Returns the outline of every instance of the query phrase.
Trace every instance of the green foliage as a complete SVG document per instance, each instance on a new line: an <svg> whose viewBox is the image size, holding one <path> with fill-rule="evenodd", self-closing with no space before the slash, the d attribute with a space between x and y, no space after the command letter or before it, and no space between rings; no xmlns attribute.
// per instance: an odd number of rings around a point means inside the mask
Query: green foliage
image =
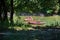
<svg viewBox="0 0 60 40"><path fill-rule="evenodd" d="M53 12L53 9L54 10L58 12L59 8L59 4L60 6L59 2L58 4L59 0L13 0L14 7L14 11L19 12L27 12L31 13L36 12L41 12L39 11L45 12L49 11L49 13ZM10 10L10 0L7 0L6 2L8 10ZM51 9L52 11L50 11Z"/></svg>
<svg viewBox="0 0 60 40"><path fill-rule="evenodd" d="M53 10L47 10L47 13L52 13Z"/></svg>
<svg viewBox="0 0 60 40"><path fill-rule="evenodd" d="M57 12L59 10L58 6L59 7L58 3L59 5L58 0L14 0L14 7L15 11L24 12L30 12L30 13L42 11L44 12L45 10L45 12L49 10L54 10L55 8ZM49 11L50 14L52 11ZM57 7L56 8L56 6L57 6Z"/></svg>
<svg viewBox="0 0 60 40"><path fill-rule="evenodd" d="M19 10L25 12L33 12L37 11L41 9L40 3L38 3L38 0L14 0L14 5L16 6L14 6L16 10ZM38 7L38 5L39 5L39 6ZM36 9L36 10L35 11L35 9Z"/></svg>

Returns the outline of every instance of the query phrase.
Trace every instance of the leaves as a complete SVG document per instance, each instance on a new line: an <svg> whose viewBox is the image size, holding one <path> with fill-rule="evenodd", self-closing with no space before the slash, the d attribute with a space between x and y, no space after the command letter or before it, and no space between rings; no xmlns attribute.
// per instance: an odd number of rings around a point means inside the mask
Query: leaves
<svg viewBox="0 0 60 40"><path fill-rule="evenodd" d="M59 10L59 6L58 3L59 5L58 1L60 0L14 0L14 9L15 11L24 12L36 12L45 11L45 12L49 10L54 10L55 8L57 12ZM11 0L7 0L8 3L7 3L9 7L10 3L9 1Z"/></svg>

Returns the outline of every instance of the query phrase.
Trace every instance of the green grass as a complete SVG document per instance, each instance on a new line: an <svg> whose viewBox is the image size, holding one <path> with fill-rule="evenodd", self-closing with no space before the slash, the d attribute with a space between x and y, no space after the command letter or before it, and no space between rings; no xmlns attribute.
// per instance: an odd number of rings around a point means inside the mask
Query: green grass
<svg viewBox="0 0 60 40"><path fill-rule="evenodd" d="M44 17L36 16L32 16L33 19L37 21L42 21L46 23L44 25L40 25L42 28L42 26L46 27L46 24L48 26L52 26L53 23L53 26L57 26L55 25L59 26L60 26L60 16L54 16ZM24 20L26 17L27 16L14 16L14 20L13 18L14 22L14 24L18 24L16 26L18 25L19 27L23 28L27 29L25 28L29 27L29 24L26 24ZM58 25L57 24L58 21ZM36 26L38 26L37 24ZM21 26L21 24L22 24L22 25ZM26 25L27 25L27 26L26 27Z"/></svg>
<svg viewBox="0 0 60 40"><path fill-rule="evenodd" d="M44 17L36 16L32 16L33 19L37 21L41 21L46 22L46 25L51 24L53 23L53 25L56 21L60 23L60 16L54 16ZM27 17L25 16L20 16L20 19L18 18L15 19L18 20L20 22L26 22L23 20Z"/></svg>

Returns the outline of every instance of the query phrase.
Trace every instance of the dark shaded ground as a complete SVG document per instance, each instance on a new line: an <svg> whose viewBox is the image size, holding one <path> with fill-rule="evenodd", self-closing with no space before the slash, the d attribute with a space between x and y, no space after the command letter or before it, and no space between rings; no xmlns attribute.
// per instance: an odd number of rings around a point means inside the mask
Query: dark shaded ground
<svg viewBox="0 0 60 40"><path fill-rule="evenodd" d="M16 31L7 31L3 33L7 33L3 36L3 39L1 40L60 40L60 29L41 29L37 30L32 30L24 31L26 30Z"/></svg>

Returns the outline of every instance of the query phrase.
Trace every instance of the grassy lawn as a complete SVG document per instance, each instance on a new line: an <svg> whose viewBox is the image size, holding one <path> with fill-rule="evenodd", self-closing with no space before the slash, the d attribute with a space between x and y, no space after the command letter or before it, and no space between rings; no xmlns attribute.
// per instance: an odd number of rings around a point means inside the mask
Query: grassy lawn
<svg viewBox="0 0 60 40"><path fill-rule="evenodd" d="M32 16L33 19L37 21L42 21L46 23L44 25L40 25L41 27L44 26L45 28L46 26L52 26L52 27L57 25L59 27L60 26L60 16L49 16L49 17ZM20 28L25 28L26 29L29 28L29 25L25 23L24 19L26 18L26 16L18 16L18 17L17 16L14 16L14 19L13 20L14 20L14 24L17 24L16 26L13 27L20 27ZM38 25L35 25L35 26L38 26ZM17 26L18 24L19 26ZM26 27L25 25L27 25ZM57 24L57 23L59 23ZM52 25L54 25L52 26ZM16 28L17 29L17 28ZM19 29L19 28L18 29Z"/></svg>

